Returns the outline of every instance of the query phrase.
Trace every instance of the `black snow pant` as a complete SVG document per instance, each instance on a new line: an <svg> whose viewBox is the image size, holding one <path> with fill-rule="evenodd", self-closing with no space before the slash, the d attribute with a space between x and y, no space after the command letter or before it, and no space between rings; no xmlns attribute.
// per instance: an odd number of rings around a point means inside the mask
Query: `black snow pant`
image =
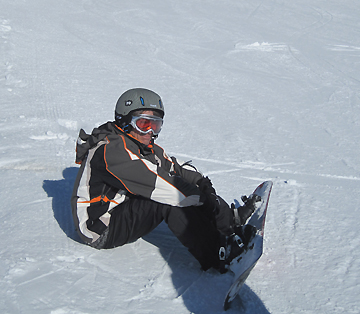
<svg viewBox="0 0 360 314"><path fill-rule="evenodd" d="M219 251L222 237L231 233L231 229L232 213L225 201L221 200L223 203L219 212L210 211L204 206L176 207L155 202L151 200L139 197L131 197L131 198L113 209L104 245L105 249L112 248L133 242L149 233L157 227L162 221L166 222L169 228L180 241L199 262L204 271L212 267L219 268Z"/></svg>

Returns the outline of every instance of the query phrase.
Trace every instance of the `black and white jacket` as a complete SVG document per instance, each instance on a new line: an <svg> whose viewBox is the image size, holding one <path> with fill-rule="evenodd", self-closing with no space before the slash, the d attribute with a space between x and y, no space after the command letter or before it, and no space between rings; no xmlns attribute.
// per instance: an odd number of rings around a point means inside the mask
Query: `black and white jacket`
<svg viewBox="0 0 360 314"><path fill-rule="evenodd" d="M200 198L200 192L196 183L202 177L201 173L190 167L180 165L176 158L167 156L165 152L160 146L153 144L146 146L127 134L112 121L94 129L91 136L80 130L76 154L76 163L81 164L76 180L71 200L73 216L78 231L83 240L88 243L96 241L109 224L112 209L133 195L141 196L160 203L181 207L201 205Z"/></svg>

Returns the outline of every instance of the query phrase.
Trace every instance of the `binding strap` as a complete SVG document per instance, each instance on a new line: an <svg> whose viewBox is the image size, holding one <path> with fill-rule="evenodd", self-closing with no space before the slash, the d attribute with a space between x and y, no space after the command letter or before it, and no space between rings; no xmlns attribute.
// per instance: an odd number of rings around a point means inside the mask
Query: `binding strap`
<svg viewBox="0 0 360 314"><path fill-rule="evenodd" d="M231 205L231 209L233 210L234 216L234 222L236 227L237 227L241 226L241 219L239 215L238 210L235 206L233 202Z"/></svg>

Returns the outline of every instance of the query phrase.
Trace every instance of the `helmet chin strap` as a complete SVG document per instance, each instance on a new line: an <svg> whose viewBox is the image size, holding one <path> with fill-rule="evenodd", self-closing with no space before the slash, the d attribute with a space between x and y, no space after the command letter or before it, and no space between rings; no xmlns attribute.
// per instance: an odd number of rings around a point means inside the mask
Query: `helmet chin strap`
<svg viewBox="0 0 360 314"><path fill-rule="evenodd" d="M130 133L130 132L132 128L133 127L129 124L128 124L123 127L123 131L126 133Z"/></svg>

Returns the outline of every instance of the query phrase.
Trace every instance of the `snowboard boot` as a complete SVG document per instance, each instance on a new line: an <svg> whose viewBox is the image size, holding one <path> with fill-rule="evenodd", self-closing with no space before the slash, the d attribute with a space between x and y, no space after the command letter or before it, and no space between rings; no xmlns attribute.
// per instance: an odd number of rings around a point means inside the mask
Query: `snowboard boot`
<svg viewBox="0 0 360 314"><path fill-rule="evenodd" d="M245 196L240 197L244 203L243 205L236 208L234 204L232 202L231 207L232 211L233 209L234 215L234 223L235 227L243 226L246 222L251 216L255 210L256 208L256 203L262 200L260 196L251 194L249 197Z"/></svg>

